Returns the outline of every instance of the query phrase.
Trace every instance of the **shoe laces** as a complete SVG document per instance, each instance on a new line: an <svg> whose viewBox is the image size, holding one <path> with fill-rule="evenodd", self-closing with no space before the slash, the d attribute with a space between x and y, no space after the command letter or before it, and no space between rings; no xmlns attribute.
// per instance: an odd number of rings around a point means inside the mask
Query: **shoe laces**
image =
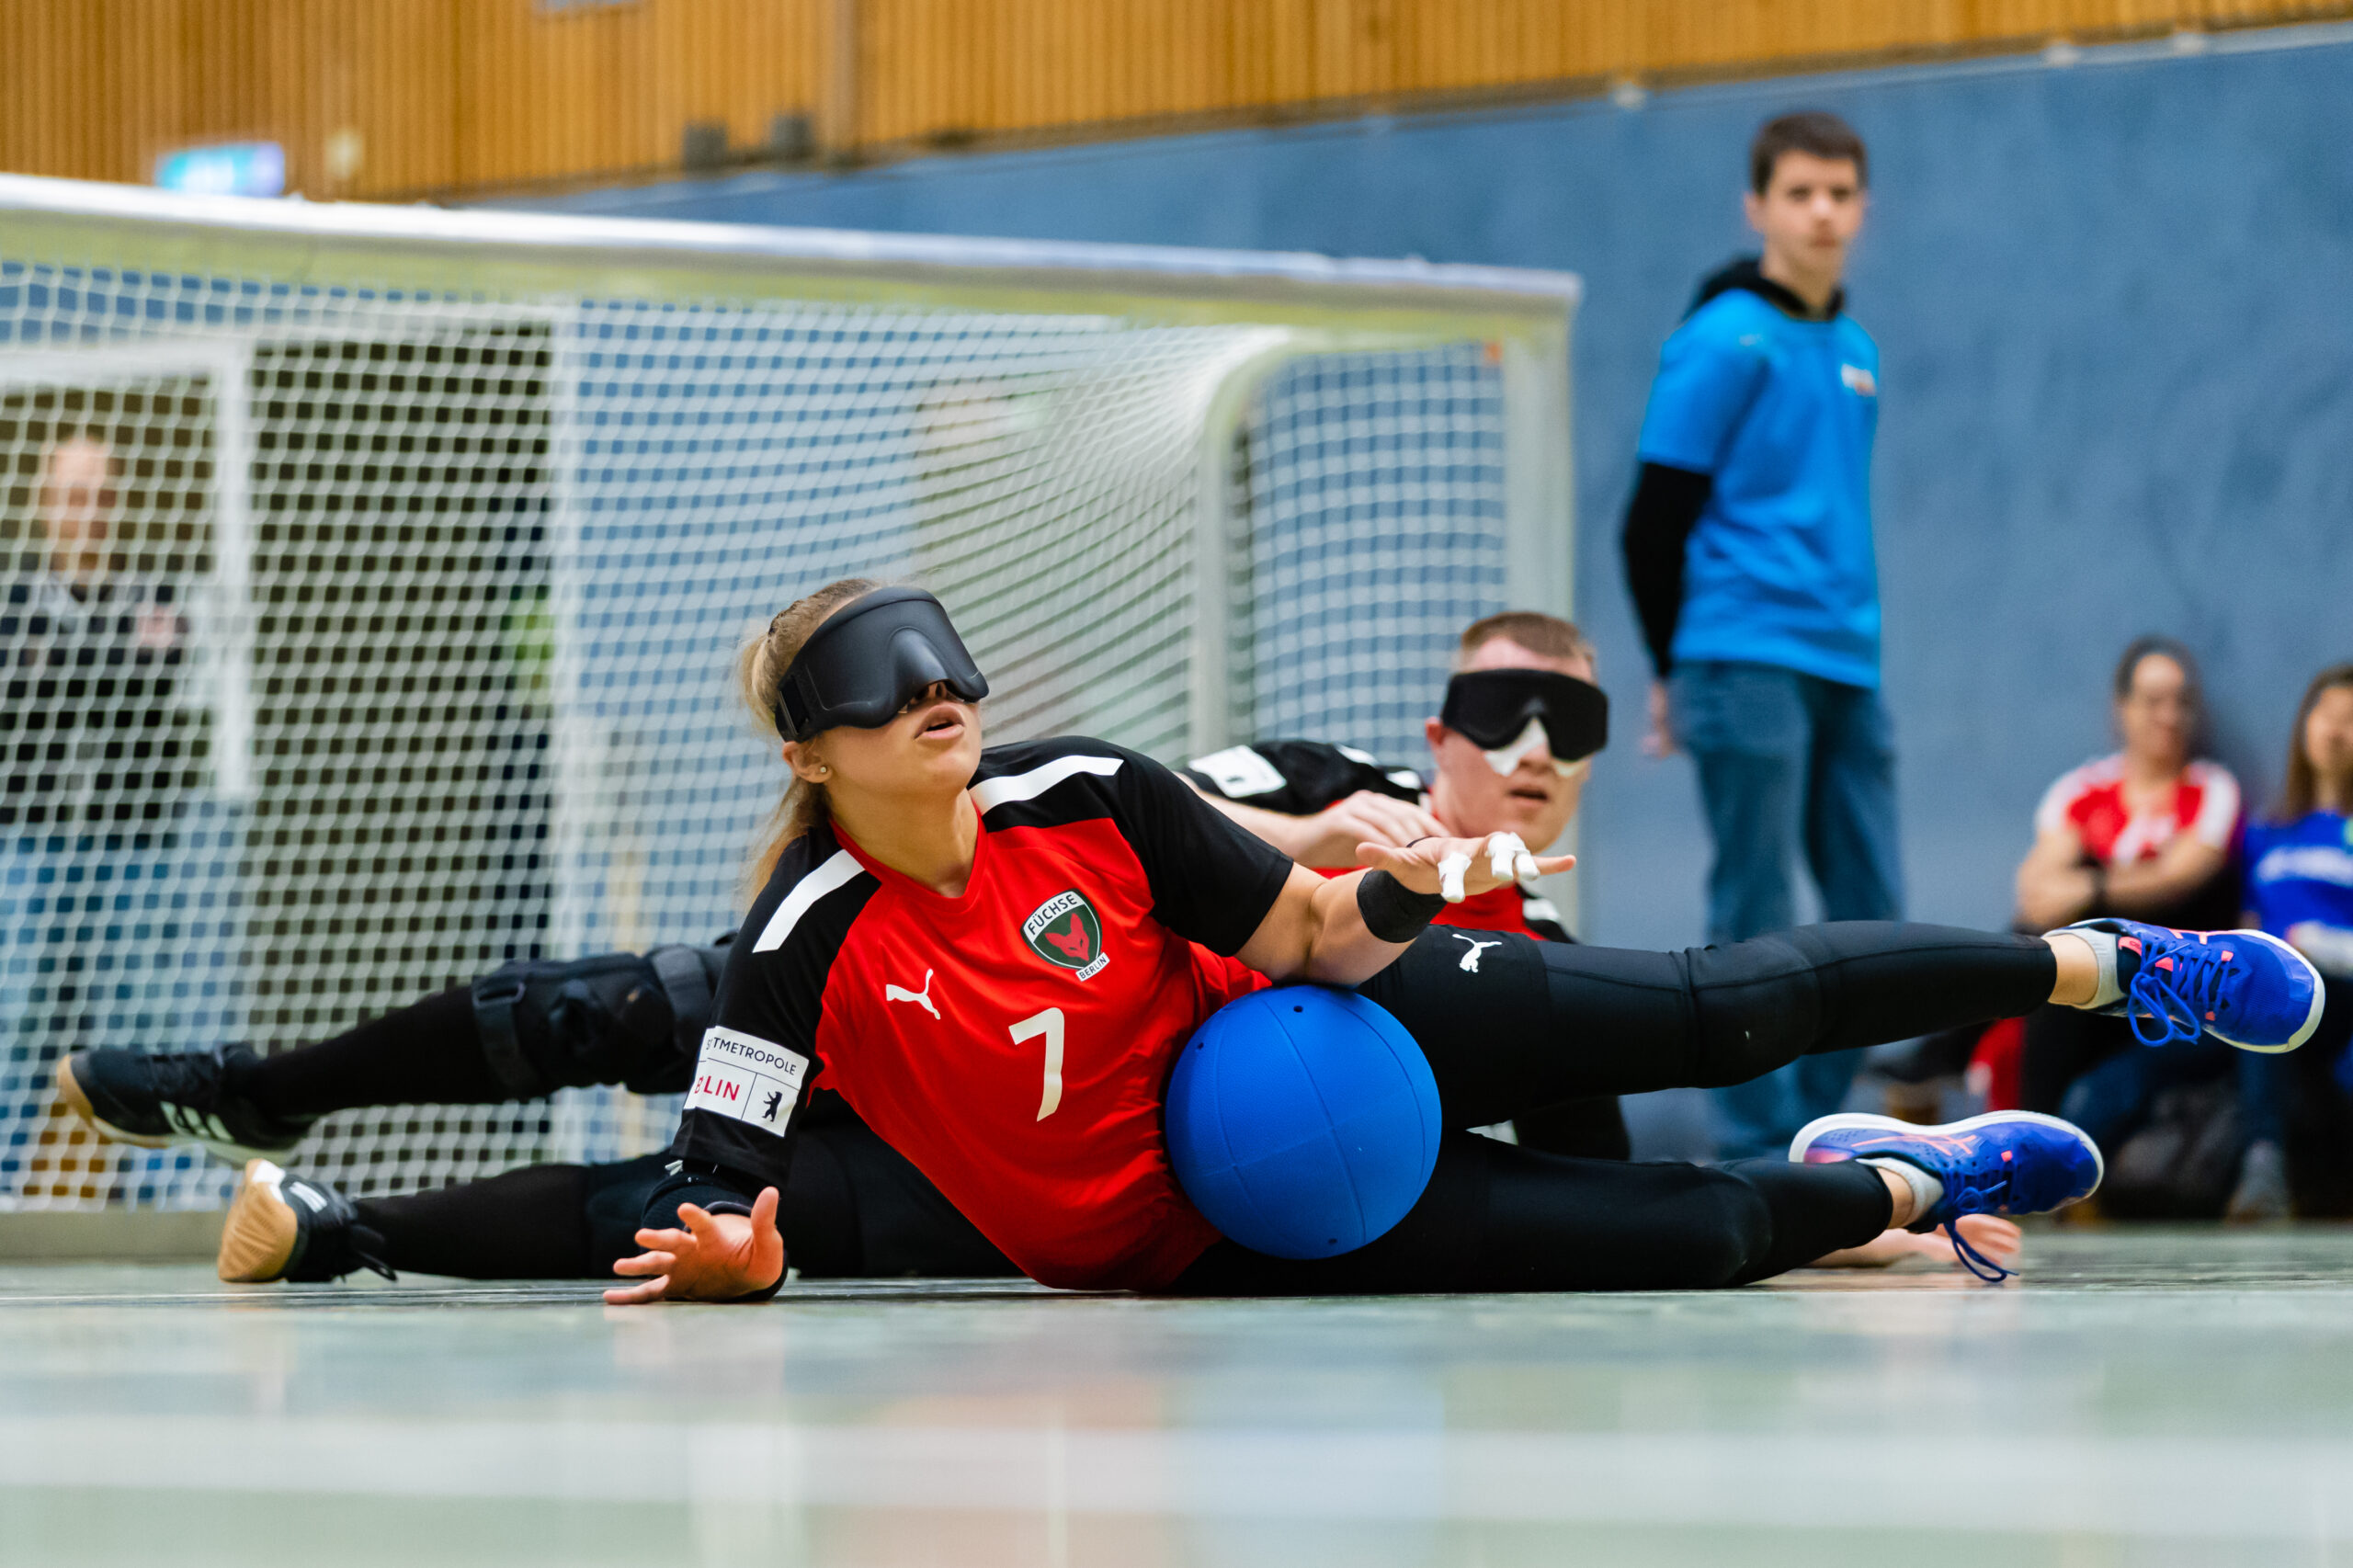
<svg viewBox="0 0 2353 1568"><path fill-rule="evenodd" d="M2144 952L2130 984L2125 1016L2138 1041L2152 1049L2194 1041L2203 1033L2207 1017L2218 1010L2222 988L2230 972L2222 951L2208 944L2180 943L2160 954Z"/></svg>
<svg viewBox="0 0 2353 1568"><path fill-rule="evenodd" d="M1991 1185L1984 1187L1965 1187L1952 1199L1949 1215L1942 1226L1952 1244L1958 1260L1968 1271L1985 1283L1999 1284L2018 1272L1996 1263L1968 1242L1960 1229L1960 1219L1968 1214L1993 1212L1999 1208L1995 1196L2008 1187L2008 1168L2006 1165Z"/></svg>
<svg viewBox="0 0 2353 1568"><path fill-rule="evenodd" d="M198 1111L209 1112L218 1110L229 1072L225 1048L216 1048L208 1051L183 1053L158 1053L148 1056L147 1064L155 1097Z"/></svg>
<svg viewBox="0 0 2353 1568"><path fill-rule="evenodd" d="M1989 1284L1999 1284L2018 1273L1990 1259L1966 1240L1960 1229L1957 1216L1942 1226L1953 1246L1957 1258L1966 1269L1978 1278Z"/></svg>

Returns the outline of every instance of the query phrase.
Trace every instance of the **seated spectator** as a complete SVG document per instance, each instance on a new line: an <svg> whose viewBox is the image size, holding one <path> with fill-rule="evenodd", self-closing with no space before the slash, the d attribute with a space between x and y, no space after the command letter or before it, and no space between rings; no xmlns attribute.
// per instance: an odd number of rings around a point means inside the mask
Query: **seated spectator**
<svg viewBox="0 0 2353 1568"><path fill-rule="evenodd" d="M2017 873L2018 903L2020 924L2042 930L2085 918L2113 915L2172 926L2187 925L2200 912L2214 915L2204 928L2228 927L2237 916L2237 888L2227 872L2239 824L2240 791L2234 777L2218 764L2196 758L2202 724L2202 700L2196 664L2186 649L2168 639L2145 637L2128 647L2115 676L2115 714L2123 749L2074 769L2051 786L2036 812L2036 841Z"/></svg>
<svg viewBox="0 0 2353 1568"><path fill-rule="evenodd" d="M2017 872L2019 926L2040 930L2095 916L2118 916L2176 927L2221 928L2237 925L2239 892L2234 856L2241 831L2240 790L2228 769L2199 757L2202 708L2197 665L2186 648L2168 639L2145 636L2127 648L2114 676L2115 715L2123 747L2060 778L2036 812L2037 839ZM2025 1108L2065 1116L2085 1128L2111 1157L2108 1210L2157 1216L2212 1215L2225 1209L2250 1218L2285 1210L2280 1130L2269 1077L2255 1058L2210 1039L2153 1050L2139 1045L2125 1019L2042 1008L2025 1021L2018 1091Z"/></svg>
<svg viewBox="0 0 2353 1568"><path fill-rule="evenodd" d="M2340 664L2320 672L2303 696L2294 724L2281 801L2273 820L2250 825L2246 837L2248 922L2293 944L2322 971L2329 986L2323 1023L2303 1049L2285 1056L2258 1058L2284 1105L2288 1183L2300 1214L2338 1217L2353 1214L2353 1057L2347 1045L2353 1033L2353 664Z"/></svg>

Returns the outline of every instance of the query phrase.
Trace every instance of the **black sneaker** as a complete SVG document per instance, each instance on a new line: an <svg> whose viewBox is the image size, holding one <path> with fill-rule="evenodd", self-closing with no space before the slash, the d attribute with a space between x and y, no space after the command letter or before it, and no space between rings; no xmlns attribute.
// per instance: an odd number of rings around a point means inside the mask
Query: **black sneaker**
<svg viewBox="0 0 2353 1568"><path fill-rule="evenodd" d="M283 1170L267 1160L256 1158L246 1163L226 1216L218 1256L218 1277L228 1282L326 1282L365 1267L391 1279L397 1276L379 1256L384 1246L381 1235L358 1222L356 1206L335 1188Z"/></svg>
<svg viewBox="0 0 2353 1568"><path fill-rule="evenodd" d="M291 1151L317 1119L267 1116L234 1086L259 1058L247 1047L236 1044L201 1052L154 1054L117 1048L76 1051L60 1062L56 1077L61 1099L104 1138L150 1149L195 1142L222 1158L239 1161Z"/></svg>

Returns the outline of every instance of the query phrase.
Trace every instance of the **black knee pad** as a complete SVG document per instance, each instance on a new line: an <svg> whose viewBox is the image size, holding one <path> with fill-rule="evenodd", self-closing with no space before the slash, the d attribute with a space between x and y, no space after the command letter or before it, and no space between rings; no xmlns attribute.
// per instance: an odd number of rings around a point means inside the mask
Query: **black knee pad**
<svg viewBox="0 0 2353 1568"><path fill-rule="evenodd" d="M562 1087L621 1084L639 1093L677 1092L689 1082L695 1050L708 1021L722 949L669 947L642 956L620 952L571 960L517 960L477 979L471 991L484 1054L502 1085L518 1097L538 1097Z"/></svg>

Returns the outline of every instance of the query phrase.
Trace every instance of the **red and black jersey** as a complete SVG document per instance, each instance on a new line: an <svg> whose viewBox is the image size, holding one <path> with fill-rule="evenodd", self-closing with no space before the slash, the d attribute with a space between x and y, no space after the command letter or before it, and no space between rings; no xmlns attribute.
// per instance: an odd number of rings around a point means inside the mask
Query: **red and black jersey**
<svg viewBox="0 0 2353 1568"><path fill-rule="evenodd" d="M1232 747L1190 761L1179 771L1205 792L1285 815L1310 815L1365 790L1428 808L1427 782L1411 769L1390 767L1358 748L1307 740L1275 740ZM1524 889L1497 888L1447 906L1433 919L1436 926L1512 932L1544 940L1574 941L1558 909L1548 898ZM1326 869L1323 874L1336 876L1347 872Z"/></svg>
<svg viewBox="0 0 2353 1568"><path fill-rule="evenodd" d="M949 899L874 861L843 834L821 827L789 846L734 942L672 1153L774 1182L782 1176L794 1113L818 1085L835 1092L1032 1278L1066 1288L1163 1288L1218 1237L1176 1187L1161 1125L1165 1077L1189 1033L1222 1004L1267 981L1231 959L1272 908L1292 862L1213 811L1162 765L1099 741L1063 739L988 749L971 789L983 827L965 893Z"/></svg>

